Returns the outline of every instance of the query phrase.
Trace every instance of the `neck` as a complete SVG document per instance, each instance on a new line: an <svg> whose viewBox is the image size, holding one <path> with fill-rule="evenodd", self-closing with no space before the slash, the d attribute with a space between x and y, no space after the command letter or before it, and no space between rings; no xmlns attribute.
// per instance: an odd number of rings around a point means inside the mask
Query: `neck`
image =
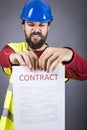
<svg viewBox="0 0 87 130"><path fill-rule="evenodd" d="M45 50L48 46L47 44L43 44L43 46L41 48L37 49L33 49L29 47L28 49L30 50L37 51L41 51Z"/></svg>

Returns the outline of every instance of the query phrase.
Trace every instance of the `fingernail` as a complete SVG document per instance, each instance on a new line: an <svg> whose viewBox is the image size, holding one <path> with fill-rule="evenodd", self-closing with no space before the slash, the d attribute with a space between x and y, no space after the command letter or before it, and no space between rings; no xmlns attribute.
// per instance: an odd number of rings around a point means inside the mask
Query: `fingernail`
<svg viewBox="0 0 87 130"><path fill-rule="evenodd" d="M20 64L25 65L25 63L23 62Z"/></svg>

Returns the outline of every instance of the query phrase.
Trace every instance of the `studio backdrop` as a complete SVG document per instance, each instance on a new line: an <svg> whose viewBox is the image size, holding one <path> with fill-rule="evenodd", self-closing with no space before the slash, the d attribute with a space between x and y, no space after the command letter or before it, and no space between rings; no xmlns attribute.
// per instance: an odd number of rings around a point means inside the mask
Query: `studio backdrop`
<svg viewBox="0 0 87 130"><path fill-rule="evenodd" d="M52 8L52 12L54 17L54 21L52 22L51 27L48 34L47 43L51 46L59 47L63 47L68 46L73 48L74 49L84 57L87 58L87 1L85 0L47 0ZM86 81L69 80L66 84L66 102L65 106L66 106L65 112L66 112L65 116L66 122L66 130L87 130L87 81ZM7 0L1 0L0 3L0 50L8 43L13 42L17 42L24 41L25 39L24 34L19 16L24 5L26 1L27 0L13 0L15 1L10 0L6 1ZM0 117L2 112L6 91L8 84L9 77L4 74L1 66L0 69Z"/></svg>

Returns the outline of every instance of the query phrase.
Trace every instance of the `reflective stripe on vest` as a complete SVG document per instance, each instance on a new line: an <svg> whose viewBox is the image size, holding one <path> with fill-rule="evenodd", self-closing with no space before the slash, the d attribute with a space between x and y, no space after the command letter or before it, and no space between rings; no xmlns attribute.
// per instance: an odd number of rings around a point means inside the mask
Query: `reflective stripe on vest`
<svg viewBox="0 0 87 130"><path fill-rule="evenodd" d="M8 88L7 91L4 105L3 111L0 122L0 130L13 130L14 129L13 116L13 96L12 92L13 94L12 83L10 83Z"/></svg>

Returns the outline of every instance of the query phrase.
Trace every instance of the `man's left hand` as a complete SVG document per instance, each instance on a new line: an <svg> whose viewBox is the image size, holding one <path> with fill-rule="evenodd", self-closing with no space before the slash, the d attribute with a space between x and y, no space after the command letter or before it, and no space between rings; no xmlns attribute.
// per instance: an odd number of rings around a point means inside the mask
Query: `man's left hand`
<svg viewBox="0 0 87 130"><path fill-rule="evenodd" d="M72 59L73 55L73 51L71 49L67 48L60 48L52 47L48 47L42 54L39 59L39 69L42 70L49 72L49 71L53 71L60 63L64 62L68 62Z"/></svg>

